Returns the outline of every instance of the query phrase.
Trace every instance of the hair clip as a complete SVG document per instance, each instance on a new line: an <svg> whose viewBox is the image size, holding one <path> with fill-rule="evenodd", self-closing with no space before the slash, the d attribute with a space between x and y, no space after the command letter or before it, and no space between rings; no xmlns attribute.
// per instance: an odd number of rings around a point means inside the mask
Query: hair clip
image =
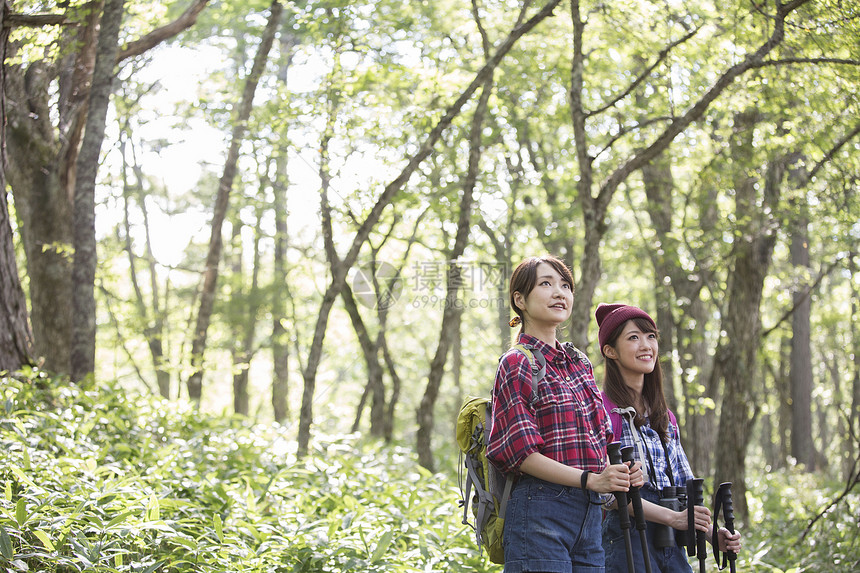
<svg viewBox="0 0 860 573"><path fill-rule="evenodd" d="M509 326L511 327L515 327L521 324L522 320L520 316L516 316L509 321Z"/></svg>

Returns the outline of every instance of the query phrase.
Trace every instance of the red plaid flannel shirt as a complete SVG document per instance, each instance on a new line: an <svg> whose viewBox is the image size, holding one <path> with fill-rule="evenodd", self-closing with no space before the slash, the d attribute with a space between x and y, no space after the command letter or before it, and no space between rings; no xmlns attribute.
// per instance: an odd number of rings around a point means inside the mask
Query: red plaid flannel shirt
<svg viewBox="0 0 860 573"><path fill-rule="evenodd" d="M501 360L497 372L492 398L493 423L487 453L489 459L502 471L520 473L519 466L531 453L538 452L563 464L602 473L606 466L606 443L612 427L604 409L602 399L594 378L591 364L583 354L571 349L570 354L561 348L554 348L531 336L522 334L518 342L535 347L542 352L547 362L545 375L538 385L536 401L531 398L531 365L523 353L515 350L507 352Z"/></svg>

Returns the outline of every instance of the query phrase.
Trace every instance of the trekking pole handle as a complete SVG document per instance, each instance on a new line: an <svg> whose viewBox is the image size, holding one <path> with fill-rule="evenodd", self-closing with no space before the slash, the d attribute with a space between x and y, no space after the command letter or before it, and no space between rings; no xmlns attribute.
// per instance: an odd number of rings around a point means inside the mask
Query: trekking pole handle
<svg viewBox="0 0 860 573"><path fill-rule="evenodd" d="M629 493L633 506L636 528L641 531L646 529L646 524L640 491L640 487L631 485ZM621 449L622 462L626 464L629 462L630 468L635 463L633 447L628 446Z"/></svg>
<svg viewBox="0 0 860 573"><path fill-rule="evenodd" d="M705 533L696 530L695 525L695 506L704 506L703 484L704 480L701 478L695 478L688 481L686 485L687 491L687 511L688 523L687 550L688 556L696 556L698 550L700 559L705 558L706 546Z"/></svg>
<svg viewBox="0 0 860 573"><path fill-rule="evenodd" d="M627 493L622 491L616 491L614 492L618 505L620 525L622 529L630 529L630 518L627 510L628 502ZM607 451L610 464L617 465L622 463L621 442L613 442L607 445Z"/></svg>

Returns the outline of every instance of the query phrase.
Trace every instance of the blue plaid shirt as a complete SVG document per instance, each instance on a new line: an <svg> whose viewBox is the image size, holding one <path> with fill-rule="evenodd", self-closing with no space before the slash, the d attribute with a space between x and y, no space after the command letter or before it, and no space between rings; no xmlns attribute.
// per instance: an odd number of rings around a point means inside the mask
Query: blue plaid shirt
<svg viewBox="0 0 860 573"><path fill-rule="evenodd" d="M684 486L688 480L693 479L694 475L680 441L680 435L677 423L670 422L667 429L669 439L664 451L659 434L650 426L650 422L646 417L646 423L638 429L640 439L647 451L646 459L639 459L641 456L635 448L635 444L629 420L622 416L622 433L620 440L622 447L633 446L637 461L641 462L647 477L645 486L660 492L665 487L672 485L679 487ZM667 469L667 453L672 472L674 483L670 483ZM632 431L638 431L633 426Z"/></svg>

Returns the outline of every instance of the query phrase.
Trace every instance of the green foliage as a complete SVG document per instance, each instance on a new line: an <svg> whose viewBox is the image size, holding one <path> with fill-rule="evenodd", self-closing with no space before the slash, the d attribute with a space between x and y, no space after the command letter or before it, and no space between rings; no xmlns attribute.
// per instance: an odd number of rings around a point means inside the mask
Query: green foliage
<svg viewBox="0 0 860 573"><path fill-rule="evenodd" d="M485 571L484 559L476 551L470 529L460 524L456 489L447 477L426 472L403 449L341 437L318 443L311 456L297 461L282 426L253 426L234 418L211 417L151 398L131 396L114 385L99 389L68 386L66 381L33 374L3 378L0 444L5 453L0 472L0 564L6 571L202 571Z"/></svg>
<svg viewBox="0 0 860 573"><path fill-rule="evenodd" d="M841 493L846 485L835 482L823 484L818 476L794 468L766 474L754 480L749 489L752 524L748 531L743 531L746 557L738 562L738 571L807 572L856 571L860 566L860 528L858 522L858 508L860 504L860 493L855 486L852 493L829 509L813 526L809 523Z"/></svg>
<svg viewBox="0 0 860 573"><path fill-rule="evenodd" d="M2 378L0 445L5 453L0 469L0 565L7 571L102 572L271 571L495 571L476 550L470 528L460 524L456 487L449 475L428 473L403 448L347 437L320 439L309 457L296 460L295 445L280 425L251 425L236 418L206 416L197 411L147 397L133 396L112 384L100 389L73 386L38 372ZM819 482L815 475L786 470L750 479L751 525L743 530L744 548L737 570L756 572L809 572L856 569L860 564L860 533L856 518L860 495L854 492L833 507L802 537L811 519L838 496L844 484Z"/></svg>

